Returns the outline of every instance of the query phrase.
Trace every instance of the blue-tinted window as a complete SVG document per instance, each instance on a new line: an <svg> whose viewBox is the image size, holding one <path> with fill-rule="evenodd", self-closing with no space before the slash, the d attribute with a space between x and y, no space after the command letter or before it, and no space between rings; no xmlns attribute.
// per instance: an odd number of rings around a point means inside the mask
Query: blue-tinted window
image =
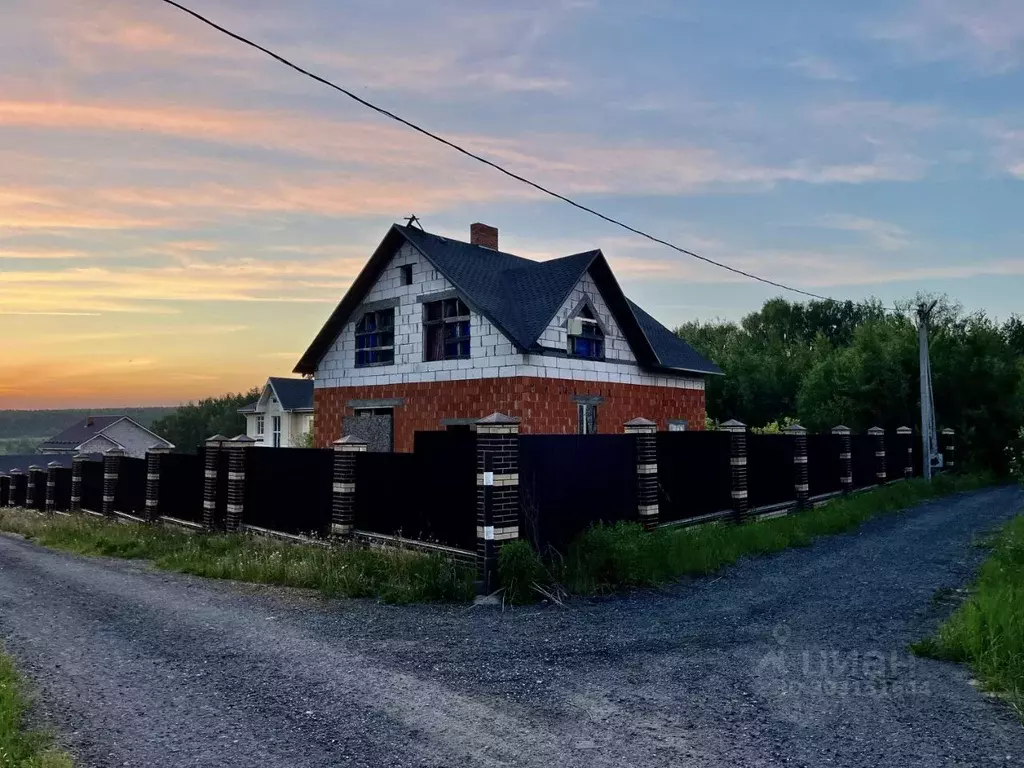
<svg viewBox="0 0 1024 768"><path fill-rule="evenodd" d="M358 367L374 365L388 365L394 363L394 308L368 312L357 322L355 335L356 345L355 365Z"/></svg>

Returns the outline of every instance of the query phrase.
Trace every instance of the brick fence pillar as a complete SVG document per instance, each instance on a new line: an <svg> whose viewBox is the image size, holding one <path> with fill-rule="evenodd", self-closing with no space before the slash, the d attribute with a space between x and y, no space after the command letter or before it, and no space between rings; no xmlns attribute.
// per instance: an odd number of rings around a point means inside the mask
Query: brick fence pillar
<svg viewBox="0 0 1024 768"><path fill-rule="evenodd" d="M348 435L334 442L333 471L333 494L331 534L335 536L347 536L351 534L354 524L357 456L367 451L367 442L355 435Z"/></svg>
<svg viewBox="0 0 1024 768"><path fill-rule="evenodd" d="M952 428L947 428L942 430L941 434L943 438L943 444L944 468L950 471L955 471L955 432Z"/></svg>
<svg viewBox="0 0 1024 768"><path fill-rule="evenodd" d="M887 482L887 460L885 440L885 429L878 427L873 427L868 430L868 435L874 438L875 446L875 452L874 450L876 471L875 475L876 479L876 484L883 485Z"/></svg>
<svg viewBox="0 0 1024 768"><path fill-rule="evenodd" d="M905 451L903 457L903 471L905 479L909 479L913 477L914 469L912 431L910 427L900 427L896 430L901 443L905 445ZM896 456L899 457L899 451Z"/></svg>
<svg viewBox="0 0 1024 768"><path fill-rule="evenodd" d="M104 452L103 459L103 480L102 513L107 516L111 516L115 514L114 506L115 494L118 481L121 460L125 453L121 448L111 448Z"/></svg>
<svg viewBox="0 0 1024 768"><path fill-rule="evenodd" d="M83 468L84 462L88 459L88 455L83 453L79 453L74 455L72 459L71 500L70 511L73 513L81 513L82 509L82 496Z"/></svg>
<svg viewBox="0 0 1024 768"><path fill-rule="evenodd" d="M244 435L239 435L234 438L223 443L222 447L228 451L228 479L227 490L226 531L231 532L239 531L243 522L246 478L246 459L248 451L255 443L255 439Z"/></svg>
<svg viewBox="0 0 1024 768"><path fill-rule="evenodd" d="M13 507L17 506L16 500L18 493L18 486L23 476L24 476L20 468L13 468L10 473L10 485L8 506Z"/></svg>
<svg viewBox="0 0 1024 768"><path fill-rule="evenodd" d="M659 522L658 466L657 461L657 423L644 418L635 418L624 425L625 434L634 436L636 451L636 478L638 513L639 520L646 530L654 530Z"/></svg>
<svg viewBox="0 0 1024 768"><path fill-rule="evenodd" d="M851 431L847 426L840 425L832 428L831 433L840 437L840 446L839 455L840 481L843 493L846 494L850 492L853 486L852 469L852 458Z"/></svg>
<svg viewBox="0 0 1024 768"><path fill-rule="evenodd" d="M477 540L478 570L484 593L491 593L497 586L497 551L505 542L519 538L519 499L518 444L519 420L501 413L494 413L476 422L477 492Z"/></svg>
<svg viewBox="0 0 1024 768"><path fill-rule="evenodd" d="M720 429L730 433L730 458L731 494L734 521L738 523L743 522L749 517L749 506L747 476L747 425L734 419L721 424Z"/></svg>
<svg viewBox="0 0 1024 768"><path fill-rule="evenodd" d="M163 456L170 453L170 448L160 445L155 445L146 452L146 482L145 519L152 524L159 521L160 517L159 498L160 492L161 472L163 464Z"/></svg>
<svg viewBox="0 0 1024 768"><path fill-rule="evenodd" d="M11 477L7 474L0 471L0 507L8 506L10 502L11 490Z"/></svg>
<svg viewBox="0 0 1024 768"><path fill-rule="evenodd" d="M55 513L56 509L56 477L57 469L62 467L60 462L54 461L47 464L46 482L45 510L47 514L51 515Z"/></svg>
<svg viewBox="0 0 1024 768"><path fill-rule="evenodd" d="M44 498L45 490L40 481L40 476L45 477L45 472L41 466L33 464L28 467L28 479L26 493L26 501L25 506L30 509L36 508L38 501Z"/></svg>
<svg viewBox="0 0 1024 768"><path fill-rule="evenodd" d="M793 424L783 429L784 434L794 437L794 488L796 500L796 506L798 510L805 509L808 505L809 494L808 449L807 432L806 428L798 424Z"/></svg>
<svg viewBox="0 0 1024 768"><path fill-rule="evenodd" d="M223 444L228 440L224 435L216 434L205 441L204 472L203 519L204 528L209 531L214 530L216 525L216 516L219 454Z"/></svg>

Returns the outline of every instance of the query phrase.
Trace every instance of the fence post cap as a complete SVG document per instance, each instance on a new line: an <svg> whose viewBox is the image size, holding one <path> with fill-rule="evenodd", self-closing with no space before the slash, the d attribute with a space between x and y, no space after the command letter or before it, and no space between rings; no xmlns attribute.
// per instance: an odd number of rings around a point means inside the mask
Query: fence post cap
<svg viewBox="0 0 1024 768"><path fill-rule="evenodd" d="M941 433L942 434L946 436L950 436L955 435L955 430L951 428L944 428Z"/></svg>
<svg viewBox="0 0 1024 768"><path fill-rule="evenodd" d="M635 433L655 433L657 430L657 423L648 419L642 417L638 417L629 421L624 424L624 430L626 434Z"/></svg>
<svg viewBox="0 0 1024 768"><path fill-rule="evenodd" d="M835 435L847 435L851 434L850 428L844 425L839 425L831 428L831 433Z"/></svg>
<svg viewBox="0 0 1024 768"><path fill-rule="evenodd" d="M912 428L904 426L903 427L899 427L896 431L898 435L908 435L912 434Z"/></svg>
<svg viewBox="0 0 1024 768"><path fill-rule="evenodd" d="M19 468L15 467L10 470L10 475L20 474L18 475L23 474L22 470Z"/></svg>
<svg viewBox="0 0 1024 768"><path fill-rule="evenodd" d="M868 429L867 432L868 435L875 436L884 435L886 431L882 428L877 426Z"/></svg>
<svg viewBox="0 0 1024 768"><path fill-rule="evenodd" d="M333 445L335 451L351 451L355 452L367 450L367 442L363 439L355 435L347 435L338 440L334 441Z"/></svg>
<svg viewBox="0 0 1024 768"><path fill-rule="evenodd" d="M47 464L48 469L62 468L64 466L58 461L52 461Z"/></svg>
<svg viewBox="0 0 1024 768"><path fill-rule="evenodd" d="M225 444L231 447L249 447L256 443L255 439L244 434L240 434L224 442Z"/></svg>
<svg viewBox="0 0 1024 768"><path fill-rule="evenodd" d="M147 450L148 453L161 454L166 454L171 452L171 448L161 443L156 443L149 447Z"/></svg>
<svg viewBox="0 0 1024 768"><path fill-rule="evenodd" d="M126 455L124 450L116 447L112 447L104 451L104 455L113 457L124 456Z"/></svg>
<svg viewBox="0 0 1024 768"><path fill-rule="evenodd" d="M31 464L28 468L30 472L35 471L41 471L42 467L36 464Z"/></svg>
<svg viewBox="0 0 1024 768"><path fill-rule="evenodd" d="M84 461L88 460L91 454L84 452L76 452L72 457L72 461Z"/></svg>
<svg viewBox="0 0 1024 768"><path fill-rule="evenodd" d="M782 432L785 434L804 434L808 431L806 428L798 423L794 423L783 428Z"/></svg>
<svg viewBox="0 0 1024 768"><path fill-rule="evenodd" d="M505 425L519 425L520 419L499 412L495 412L476 421L476 425L494 425L498 426Z"/></svg>
<svg viewBox="0 0 1024 768"><path fill-rule="evenodd" d="M747 430L747 425L735 419L731 419L719 425L720 430L732 432L743 432Z"/></svg>
<svg viewBox="0 0 1024 768"><path fill-rule="evenodd" d="M217 445L228 440L226 436L218 433L208 438L204 441L206 445Z"/></svg>

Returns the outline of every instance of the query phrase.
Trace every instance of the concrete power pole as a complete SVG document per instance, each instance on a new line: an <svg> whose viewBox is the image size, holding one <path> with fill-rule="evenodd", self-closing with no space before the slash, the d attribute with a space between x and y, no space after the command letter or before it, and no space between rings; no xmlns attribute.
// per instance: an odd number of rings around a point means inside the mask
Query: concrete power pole
<svg viewBox="0 0 1024 768"><path fill-rule="evenodd" d="M921 433L922 437L922 469L924 477L930 481L932 475L933 461L938 454L937 434L935 420L929 349L929 325L931 314L938 302L934 301L930 305L920 304L917 309L919 338L920 368Z"/></svg>

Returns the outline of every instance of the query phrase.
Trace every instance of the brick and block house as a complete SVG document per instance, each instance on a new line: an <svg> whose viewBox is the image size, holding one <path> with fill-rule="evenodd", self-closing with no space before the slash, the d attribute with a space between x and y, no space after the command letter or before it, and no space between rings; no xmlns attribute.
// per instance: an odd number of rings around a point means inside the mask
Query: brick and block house
<svg viewBox="0 0 1024 768"><path fill-rule="evenodd" d="M598 249L540 263L498 251L498 230L474 223L469 243L437 236L411 226L392 227L294 370L314 379L314 442L324 448L346 433L365 438L375 450L411 451L415 431L465 427L496 410L519 419L521 433L620 433L624 423L638 416L654 420L660 429L703 429L705 413L704 382L721 371L623 295L603 254Z"/></svg>

